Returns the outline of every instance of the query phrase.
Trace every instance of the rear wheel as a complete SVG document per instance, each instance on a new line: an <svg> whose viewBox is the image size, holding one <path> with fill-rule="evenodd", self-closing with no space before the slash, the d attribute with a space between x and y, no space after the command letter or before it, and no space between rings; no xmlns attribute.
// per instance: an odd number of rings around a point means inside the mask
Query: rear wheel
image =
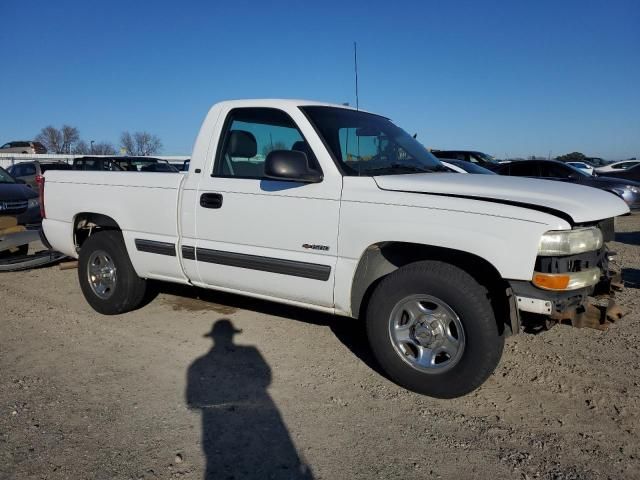
<svg viewBox="0 0 640 480"><path fill-rule="evenodd" d="M498 327L493 309L485 288L464 271L451 265L435 261L422 261L405 266L386 277L376 288L367 309L367 330L370 344L377 360L393 381L404 387L419 393L441 398L452 398L467 394L482 384L491 374L499 362L503 350L504 338Z"/></svg>
<svg viewBox="0 0 640 480"><path fill-rule="evenodd" d="M92 308L102 314L109 315L124 313L138 308L144 301L147 285L147 281L138 277L132 265L125 247L121 232L115 231L103 231L90 236L82 246L79 257L78 270L78 276L81 288L85 298Z"/></svg>

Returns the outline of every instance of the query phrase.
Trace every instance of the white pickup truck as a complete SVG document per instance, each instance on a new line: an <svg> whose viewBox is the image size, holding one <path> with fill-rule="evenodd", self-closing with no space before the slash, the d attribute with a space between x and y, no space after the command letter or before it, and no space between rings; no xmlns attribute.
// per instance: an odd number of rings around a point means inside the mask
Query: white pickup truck
<svg viewBox="0 0 640 480"><path fill-rule="evenodd" d="M101 314L119 314L140 307L151 279L228 291L365 320L372 352L392 380L414 391L445 398L466 394L481 385L499 364L505 335L519 332L526 321L545 325L550 321L602 328L615 317L611 308L598 310L587 297L599 293L608 295L612 277L606 245L614 234L614 217L629 212L625 203L614 195L591 188L535 179L449 173L422 145L383 116L325 103L288 100L241 100L218 103L211 108L196 139L188 173L50 171L42 187L44 239L58 251L79 259L79 283L89 304Z"/></svg>

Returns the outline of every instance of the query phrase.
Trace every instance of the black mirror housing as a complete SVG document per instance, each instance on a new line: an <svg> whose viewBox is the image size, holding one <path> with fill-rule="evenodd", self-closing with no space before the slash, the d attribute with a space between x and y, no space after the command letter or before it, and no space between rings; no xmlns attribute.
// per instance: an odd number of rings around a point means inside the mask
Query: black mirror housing
<svg viewBox="0 0 640 480"><path fill-rule="evenodd" d="M307 156L304 152L293 150L274 150L269 153L265 161L265 176L270 179L285 181L292 181L308 183L317 183L323 180L323 174L310 166Z"/></svg>

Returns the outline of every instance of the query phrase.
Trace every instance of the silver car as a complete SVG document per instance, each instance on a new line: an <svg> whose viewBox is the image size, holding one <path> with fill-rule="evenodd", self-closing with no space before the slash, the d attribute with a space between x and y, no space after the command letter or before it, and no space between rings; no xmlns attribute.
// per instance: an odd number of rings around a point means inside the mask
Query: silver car
<svg viewBox="0 0 640 480"><path fill-rule="evenodd" d="M13 153L36 154L42 154L47 153L47 149L40 142L30 141L15 141L6 143L0 147L0 153Z"/></svg>

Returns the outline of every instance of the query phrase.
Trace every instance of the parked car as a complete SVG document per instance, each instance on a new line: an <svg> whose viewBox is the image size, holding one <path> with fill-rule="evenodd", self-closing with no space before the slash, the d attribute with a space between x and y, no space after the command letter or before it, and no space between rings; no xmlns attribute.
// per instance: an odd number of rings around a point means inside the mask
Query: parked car
<svg viewBox="0 0 640 480"><path fill-rule="evenodd" d="M599 157L586 157L583 161L587 163L595 168L598 168L603 167L613 162L603 159Z"/></svg>
<svg viewBox="0 0 640 480"><path fill-rule="evenodd" d="M609 174L609 172L613 172L622 171L630 168L640 164L640 161L636 160L627 160L623 161L615 162L605 166L596 168L596 172L600 174Z"/></svg>
<svg viewBox="0 0 640 480"><path fill-rule="evenodd" d="M640 182L640 164L624 169L620 169L615 171L610 171L602 173L610 178L614 178L626 182L630 181L635 182Z"/></svg>
<svg viewBox="0 0 640 480"><path fill-rule="evenodd" d="M451 150L432 150L431 153L439 159L453 159L463 161L465 161L479 165L486 168L492 168L500 164L500 162L490 155L481 152L475 151Z"/></svg>
<svg viewBox="0 0 640 480"><path fill-rule="evenodd" d="M17 179L24 181L25 183L33 188L37 188L38 185L44 173L49 170L72 170L73 166L61 161L28 161L14 164L7 170L11 175Z"/></svg>
<svg viewBox="0 0 640 480"><path fill-rule="evenodd" d="M10 175L6 170L0 167L0 216L10 215L16 217L19 225L26 225L37 224L41 222L39 197L38 193Z"/></svg>
<svg viewBox="0 0 640 480"><path fill-rule="evenodd" d="M35 154L43 154L47 153L46 147L39 142L31 141L15 141L6 143L0 147L0 153L12 153Z"/></svg>
<svg viewBox="0 0 640 480"><path fill-rule="evenodd" d="M566 162L567 165L570 165L580 170L589 175L593 175L594 171L594 167L591 165L585 162Z"/></svg>
<svg viewBox="0 0 640 480"><path fill-rule="evenodd" d="M483 174L487 174L494 175L494 172L477 164L465 161L453 159L440 159L442 164L451 169L455 171L460 173Z"/></svg>
<svg viewBox="0 0 640 480"><path fill-rule="evenodd" d="M631 210L640 209L640 183L611 177L590 175L566 163L553 160L528 160L526 161L516 161L500 165L495 171L501 175L505 175L547 179L593 187L613 193L625 201Z"/></svg>
<svg viewBox="0 0 640 480"><path fill-rule="evenodd" d="M218 103L208 112L195 143L189 171L182 175L131 174L124 172L47 172L42 188L46 217L43 221L44 235L53 248L78 259L78 279L85 298L96 311L108 315L124 313L142 306L151 279L228 291L364 320L373 355L392 380L412 390L444 399L463 395L483 384L501 359L506 332L517 333L521 328L521 312L529 312L538 322L563 321L576 325L603 328L600 312L588 298L596 289L606 297L612 277L605 242L613 239L614 217L628 213L628 206L613 194L582 186L533 179L442 173L444 166L410 135L382 116L343 106L295 100L239 100ZM603 319L619 318L611 306Z"/></svg>
<svg viewBox="0 0 640 480"><path fill-rule="evenodd" d="M119 167L126 171L157 172L167 172L174 173L179 172L178 168L172 165L167 160L143 156L136 156L126 157L110 157Z"/></svg>
<svg viewBox="0 0 640 480"><path fill-rule="evenodd" d="M74 158L73 163L73 170L79 170L104 171L123 171L124 169L110 157L104 157L87 156L83 157Z"/></svg>

